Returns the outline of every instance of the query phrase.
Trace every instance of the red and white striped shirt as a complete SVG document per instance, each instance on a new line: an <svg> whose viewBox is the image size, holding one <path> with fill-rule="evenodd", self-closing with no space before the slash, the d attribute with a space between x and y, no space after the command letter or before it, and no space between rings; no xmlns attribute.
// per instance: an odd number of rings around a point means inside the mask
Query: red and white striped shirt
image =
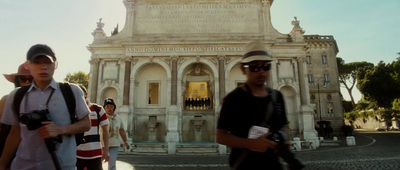
<svg viewBox="0 0 400 170"><path fill-rule="evenodd" d="M109 123L103 107L96 104L90 104L92 103L88 104L91 112L89 116L91 121L91 127L89 131L84 132L85 139L90 138L96 140L89 140L88 142L80 144L77 148L77 158L84 159L92 159L102 157L102 147L99 139L100 139L99 131L101 126L108 125ZM94 105L98 106L100 122L98 119L98 117L94 107L96 107Z"/></svg>

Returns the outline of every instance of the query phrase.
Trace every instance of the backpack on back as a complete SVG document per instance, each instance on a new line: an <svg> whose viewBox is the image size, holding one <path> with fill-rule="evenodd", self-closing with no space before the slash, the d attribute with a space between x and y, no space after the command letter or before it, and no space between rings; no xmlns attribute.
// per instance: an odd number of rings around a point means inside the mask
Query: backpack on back
<svg viewBox="0 0 400 170"><path fill-rule="evenodd" d="M65 101L68 108L70 119L72 124L78 121L76 115L75 109L76 107L76 103L73 92L71 88L69 83L58 83L63 96ZM24 86L20 88L19 88L16 93L14 97L13 106L14 110L17 115L18 118L19 116L20 110L20 106L23 98L30 87L31 86ZM75 134L75 138L78 146L83 140L83 133L78 133L80 134Z"/></svg>

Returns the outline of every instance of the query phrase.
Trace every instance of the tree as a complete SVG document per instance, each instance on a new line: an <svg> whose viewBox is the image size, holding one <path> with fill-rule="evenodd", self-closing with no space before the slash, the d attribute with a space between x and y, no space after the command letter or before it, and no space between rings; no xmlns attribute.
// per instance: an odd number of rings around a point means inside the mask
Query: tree
<svg viewBox="0 0 400 170"><path fill-rule="evenodd" d="M65 79L64 80L64 81L72 83L81 84L87 88L88 88L89 76L89 75L81 71L71 74L72 73L68 73Z"/></svg>
<svg viewBox="0 0 400 170"><path fill-rule="evenodd" d="M338 57L337 58L337 62L339 73L339 82L345 87L349 94L353 107L355 107L355 103L354 98L352 94L352 91L357 81L357 73L359 68L367 67L371 67L375 66L371 63L363 61L364 62L354 62L348 63L346 64L344 60L342 58Z"/></svg>
<svg viewBox="0 0 400 170"><path fill-rule="evenodd" d="M392 104L393 108L392 106L393 112L393 116L398 117L396 116L400 116L400 98L398 98L394 100Z"/></svg>
<svg viewBox="0 0 400 170"><path fill-rule="evenodd" d="M367 68L360 69L357 75L357 86L360 91L364 96L366 100L376 103L378 107L388 108L392 108L392 103L395 99L400 97L400 82L398 77L395 76L399 74L397 72L396 74L395 63L385 65L382 60L379 64L371 69L365 69Z"/></svg>
<svg viewBox="0 0 400 170"><path fill-rule="evenodd" d="M399 55L399 57L396 58L398 62L399 61L400 61L400 52L396 53Z"/></svg>
<svg viewBox="0 0 400 170"><path fill-rule="evenodd" d="M342 101L344 112L351 112L354 108L351 102L352 101L348 101L344 100Z"/></svg>

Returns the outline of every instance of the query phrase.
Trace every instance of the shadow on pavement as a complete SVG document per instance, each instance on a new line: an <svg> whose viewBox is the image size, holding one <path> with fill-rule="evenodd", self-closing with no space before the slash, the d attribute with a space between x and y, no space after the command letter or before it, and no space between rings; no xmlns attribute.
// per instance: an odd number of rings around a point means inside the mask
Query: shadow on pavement
<svg viewBox="0 0 400 170"><path fill-rule="evenodd" d="M116 169L121 170L135 170L135 168L130 164L129 163L117 160L116 163ZM107 170L108 168L108 162L104 162L106 163L102 163L104 164L102 165L104 170Z"/></svg>

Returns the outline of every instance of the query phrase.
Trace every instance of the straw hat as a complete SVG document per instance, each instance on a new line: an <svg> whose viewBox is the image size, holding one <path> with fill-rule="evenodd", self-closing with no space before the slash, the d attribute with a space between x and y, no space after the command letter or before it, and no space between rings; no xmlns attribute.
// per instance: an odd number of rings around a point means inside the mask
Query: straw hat
<svg viewBox="0 0 400 170"><path fill-rule="evenodd" d="M24 64L21 64L18 69L18 72L17 73L9 74L3 74L6 79L12 83L16 82L15 81L16 76L20 76L31 75L28 69L25 68Z"/></svg>
<svg viewBox="0 0 400 170"><path fill-rule="evenodd" d="M268 51L265 44L262 43L258 41L256 41L248 43L244 49L243 56L241 63L249 63L249 62L258 60L265 61L271 61L273 60L272 57Z"/></svg>

